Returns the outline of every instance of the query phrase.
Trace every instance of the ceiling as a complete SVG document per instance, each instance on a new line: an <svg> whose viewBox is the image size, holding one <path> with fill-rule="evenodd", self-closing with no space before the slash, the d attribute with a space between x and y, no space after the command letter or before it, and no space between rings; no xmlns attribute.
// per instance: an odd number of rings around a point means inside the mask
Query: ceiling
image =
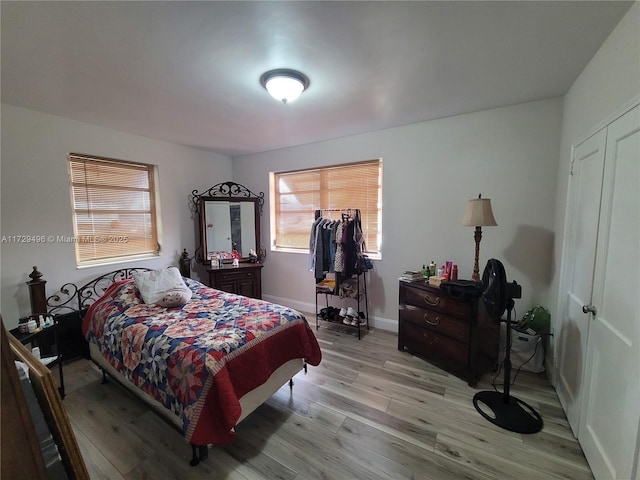
<svg viewBox="0 0 640 480"><path fill-rule="evenodd" d="M2 102L106 127L216 152L233 157L502 106L564 95L632 3L611 1L467 2L270 1L210 2L1 2L1 60ZM275 68L294 68L309 76L311 85L296 102L284 105L271 98L259 83L260 74Z"/></svg>

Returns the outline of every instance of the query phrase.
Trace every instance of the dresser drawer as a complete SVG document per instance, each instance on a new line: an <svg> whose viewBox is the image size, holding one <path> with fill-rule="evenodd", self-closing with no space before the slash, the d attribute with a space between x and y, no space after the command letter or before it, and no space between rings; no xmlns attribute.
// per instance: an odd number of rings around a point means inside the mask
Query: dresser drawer
<svg viewBox="0 0 640 480"><path fill-rule="evenodd" d="M468 345L457 341L411 323L407 322L403 326L404 331L403 340L404 345L412 352L433 361L447 369L461 371L468 368L469 360L469 350Z"/></svg>
<svg viewBox="0 0 640 480"><path fill-rule="evenodd" d="M213 288L227 292L260 299L262 295L261 284L261 274L262 264L252 264L242 263L237 267L225 266L221 268L213 268L207 269L209 277L209 286Z"/></svg>
<svg viewBox="0 0 640 480"><path fill-rule="evenodd" d="M444 335L465 343L469 342L470 332L470 326L468 320L456 317L434 310L416 307L412 305L404 305L400 307L400 317L401 321L405 321L430 330L436 333Z"/></svg>
<svg viewBox="0 0 640 480"><path fill-rule="evenodd" d="M401 290L401 295L400 302L418 307L425 308L440 312L445 312L451 315L456 315L462 317L467 317L471 312L471 304L467 302L453 299L447 296L444 292L440 292L435 289L424 290L416 287L406 287Z"/></svg>
<svg viewBox="0 0 640 480"><path fill-rule="evenodd" d="M256 271L237 271L235 272L219 272L215 274L216 281L219 282L241 281L244 280L254 280L256 277Z"/></svg>

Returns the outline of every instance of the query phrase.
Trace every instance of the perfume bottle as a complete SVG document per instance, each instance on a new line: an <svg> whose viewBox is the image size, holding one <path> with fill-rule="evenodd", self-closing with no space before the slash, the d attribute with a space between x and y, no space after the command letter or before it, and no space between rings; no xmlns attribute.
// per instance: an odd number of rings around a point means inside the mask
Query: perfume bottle
<svg viewBox="0 0 640 480"><path fill-rule="evenodd" d="M429 276L435 276L436 272L436 265L434 261L430 261L432 262L429 265Z"/></svg>

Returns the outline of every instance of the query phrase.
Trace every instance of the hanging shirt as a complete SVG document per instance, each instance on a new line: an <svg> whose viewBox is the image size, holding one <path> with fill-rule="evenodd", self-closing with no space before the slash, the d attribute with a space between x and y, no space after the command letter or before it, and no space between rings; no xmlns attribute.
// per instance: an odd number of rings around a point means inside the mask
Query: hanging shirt
<svg viewBox="0 0 640 480"><path fill-rule="evenodd" d="M316 247L316 240L317 226L323 221L323 217L319 217L313 222L310 233L309 249L308 270L311 271L315 271Z"/></svg>
<svg viewBox="0 0 640 480"><path fill-rule="evenodd" d="M316 230L315 257L315 263L314 272L316 280L316 283L320 282L324 277L325 268L324 267L325 257L324 253L325 245L328 241L328 232L322 227L331 220L322 217L321 220L317 225ZM328 264L327 266L327 272L328 270Z"/></svg>
<svg viewBox="0 0 640 480"><path fill-rule="evenodd" d="M343 249L341 243L343 232L344 226L344 222L342 222L337 225L335 237L336 239L336 248L334 266L334 272L342 272L344 268L344 264Z"/></svg>
<svg viewBox="0 0 640 480"><path fill-rule="evenodd" d="M336 251L337 247L336 234L338 227L341 222L339 221L334 221L331 227L330 246L330 256L329 273L335 273L335 261Z"/></svg>

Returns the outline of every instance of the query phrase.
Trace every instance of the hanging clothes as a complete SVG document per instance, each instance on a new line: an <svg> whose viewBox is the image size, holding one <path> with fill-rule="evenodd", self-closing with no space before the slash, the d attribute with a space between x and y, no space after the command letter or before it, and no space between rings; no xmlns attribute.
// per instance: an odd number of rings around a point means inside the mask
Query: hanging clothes
<svg viewBox="0 0 640 480"><path fill-rule="evenodd" d="M323 217L318 216L315 220L312 225L311 229L309 246L310 254L309 253L308 270L311 271L315 271L316 248L317 246L317 228L320 223L324 221Z"/></svg>
<svg viewBox="0 0 640 480"><path fill-rule="evenodd" d="M354 240L356 234L355 233L356 223L353 219L349 219L346 226L343 230L343 234L341 239L341 243L344 259L344 265L343 274L344 278L350 278L355 271L357 245Z"/></svg>
<svg viewBox="0 0 640 480"><path fill-rule="evenodd" d="M339 222L336 229L334 239L334 246L335 250L334 259L334 273L343 272L344 268L344 260L343 249L339 244L341 240L343 232L344 224L343 222Z"/></svg>
<svg viewBox="0 0 640 480"><path fill-rule="evenodd" d="M334 273L334 261L336 248L335 245L335 234L337 227L337 222L330 218L319 216L313 223L311 229L310 236L309 263L308 261L309 271L313 271L316 279L317 284L325 278L326 273Z"/></svg>
<svg viewBox="0 0 640 480"><path fill-rule="evenodd" d="M344 263L343 276L346 280L354 274L358 274L364 271L365 262L363 262L364 253L366 249L364 242L364 236L362 230L361 219L359 210L355 210L343 229L343 233L341 241L343 250Z"/></svg>
<svg viewBox="0 0 640 480"><path fill-rule="evenodd" d="M354 275L371 268L372 264L364 254L365 248L359 209L349 209L347 210L329 210L324 213L335 211L341 212L341 220L336 220L322 215L322 210L316 211L316 218L313 223L310 231L309 266L309 271L313 271L318 285L329 273L335 273L336 279L336 284L340 284L342 279L349 279Z"/></svg>

